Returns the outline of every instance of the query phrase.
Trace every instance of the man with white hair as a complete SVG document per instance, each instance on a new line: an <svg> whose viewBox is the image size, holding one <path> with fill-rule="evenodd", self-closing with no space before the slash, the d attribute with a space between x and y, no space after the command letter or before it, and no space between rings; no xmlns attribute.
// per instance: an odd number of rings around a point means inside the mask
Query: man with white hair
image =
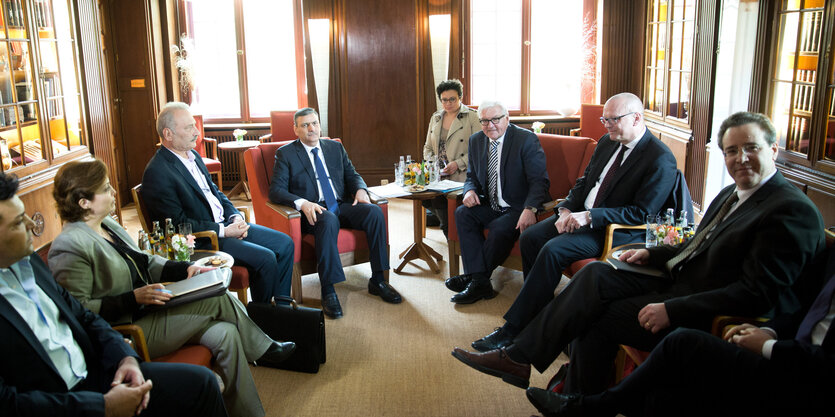
<svg viewBox="0 0 835 417"><path fill-rule="evenodd" d="M521 232L536 222L536 213L550 197L545 155L535 134L509 123L508 111L504 105L496 101L486 101L481 104L477 112L483 129L469 138L467 178L463 190L463 205L456 210L455 217L461 245L464 275L449 278L446 283L448 288L464 287L450 301L460 304L469 304L495 296L490 280L493 270L505 260ZM489 229L488 237L484 237L484 229Z"/></svg>

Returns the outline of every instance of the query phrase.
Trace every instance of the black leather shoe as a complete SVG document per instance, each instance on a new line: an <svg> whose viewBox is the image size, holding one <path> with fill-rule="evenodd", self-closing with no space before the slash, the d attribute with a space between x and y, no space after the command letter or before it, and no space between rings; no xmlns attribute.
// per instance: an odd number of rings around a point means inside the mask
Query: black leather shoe
<svg viewBox="0 0 835 417"><path fill-rule="evenodd" d="M451 277L445 280L445 286L449 289L455 292L459 292L463 291L472 280L472 276L468 274L464 274Z"/></svg>
<svg viewBox="0 0 835 417"><path fill-rule="evenodd" d="M546 417L571 417L583 415L581 407L581 402L582 396L567 394L560 394L538 388L531 387L526 389L526 395L530 402Z"/></svg>
<svg viewBox="0 0 835 417"><path fill-rule="evenodd" d="M486 352L492 350L504 348L512 344L513 342L514 336L504 329L504 327L495 328L495 331L484 337L472 343L471 346L475 349L481 352Z"/></svg>
<svg viewBox="0 0 835 417"><path fill-rule="evenodd" d="M397 304L402 302L402 298L400 294L387 282L383 281L376 282L369 280L368 286L368 290L370 294L379 296L386 302L390 303Z"/></svg>
<svg viewBox="0 0 835 417"><path fill-rule="evenodd" d="M322 309L325 315L332 319L336 319L342 317L343 313L336 293L332 293L324 296L322 300Z"/></svg>
<svg viewBox="0 0 835 417"><path fill-rule="evenodd" d="M489 280L485 282L478 282L474 281L470 282L464 290L451 298L451 301L458 304L471 304L483 299L490 299L496 296L496 295Z"/></svg>
<svg viewBox="0 0 835 417"><path fill-rule="evenodd" d="M267 350L255 363L260 366L276 367L290 356L296 350L296 344L293 342L282 342L274 341Z"/></svg>

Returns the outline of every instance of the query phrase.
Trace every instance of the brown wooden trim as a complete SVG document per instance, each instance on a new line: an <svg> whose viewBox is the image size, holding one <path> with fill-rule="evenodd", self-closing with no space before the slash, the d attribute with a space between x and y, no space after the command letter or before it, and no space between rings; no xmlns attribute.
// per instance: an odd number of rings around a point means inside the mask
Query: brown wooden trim
<svg viewBox="0 0 835 417"><path fill-rule="evenodd" d="M529 115L531 110L529 89L530 91L531 51L531 0L522 0L522 31L521 38L522 42L521 49L521 78L520 76L521 88L520 107L519 111L514 113L521 115Z"/></svg>
<svg viewBox="0 0 835 417"><path fill-rule="evenodd" d="M304 42L304 39L309 39L309 33L307 29L307 22L303 15L301 0L293 0L294 27L294 36L296 72L297 103L299 108L309 107L308 95L304 93L306 90L315 97L315 83L313 83L313 89L309 88L311 83L305 79L313 80L312 69L312 55L310 51L310 42ZM305 67L305 62L310 62L309 75ZM252 120L251 114L247 119ZM308 57L309 59L302 59L302 57Z"/></svg>

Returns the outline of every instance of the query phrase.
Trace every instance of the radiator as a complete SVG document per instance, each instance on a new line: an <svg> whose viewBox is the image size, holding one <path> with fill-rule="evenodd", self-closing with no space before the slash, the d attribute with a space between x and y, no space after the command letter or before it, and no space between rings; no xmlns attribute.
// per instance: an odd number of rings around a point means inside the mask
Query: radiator
<svg viewBox="0 0 835 417"><path fill-rule="evenodd" d="M224 188L230 189L240 181L239 168L239 161L237 153L228 152L218 149L218 157L221 162ZM225 132L220 132L206 133L207 137L215 138L220 143L235 141L234 135L233 137L230 130ZM259 137L266 133L263 132L248 132L243 138L243 140L259 140Z"/></svg>

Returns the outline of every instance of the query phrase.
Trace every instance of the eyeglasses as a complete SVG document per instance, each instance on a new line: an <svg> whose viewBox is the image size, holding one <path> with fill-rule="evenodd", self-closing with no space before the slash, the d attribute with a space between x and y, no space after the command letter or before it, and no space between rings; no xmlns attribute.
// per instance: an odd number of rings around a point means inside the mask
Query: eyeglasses
<svg viewBox="0 0 835 417"><path fill-rule="evenodd" d="M630 112L625 114L618 116L612 118L600 117L600 122L605 126L609 124L617 124L623 117L637 113L635 112Z"/></svg>
<svg viewBox="0 0 835 417"><path fill-rule="evenodd" d="M496 125L507 115L503 115L498 117L490 119L479 119L481 125L486 127L490 123Z"/></svg>
<svg viewBox="0 0 835 417"><path fill-rule="evenodd" d="M760 152L762 148L757 144L746 144L741 147L743 153L747 156L751 156L756 154ZM729 147L722 151L726 158L736 158L739 154L739 147Z"/></svg>
<svg viewBox="0 0 835 417"><path fill-rule="evenodd" d="M310 126L314 126L314 127L319 125L319 121L313 121L311 122L301 123L301 124L297 126L303 128L301 129L306 129Z"/></svg>
<svg viewBox="0 0 835 417"><path fill-rule="evenodd" d="M460 99L457 97L452 97L448 98L440 98L440 100L444 103L454 103L458 101Z"/></svg>

